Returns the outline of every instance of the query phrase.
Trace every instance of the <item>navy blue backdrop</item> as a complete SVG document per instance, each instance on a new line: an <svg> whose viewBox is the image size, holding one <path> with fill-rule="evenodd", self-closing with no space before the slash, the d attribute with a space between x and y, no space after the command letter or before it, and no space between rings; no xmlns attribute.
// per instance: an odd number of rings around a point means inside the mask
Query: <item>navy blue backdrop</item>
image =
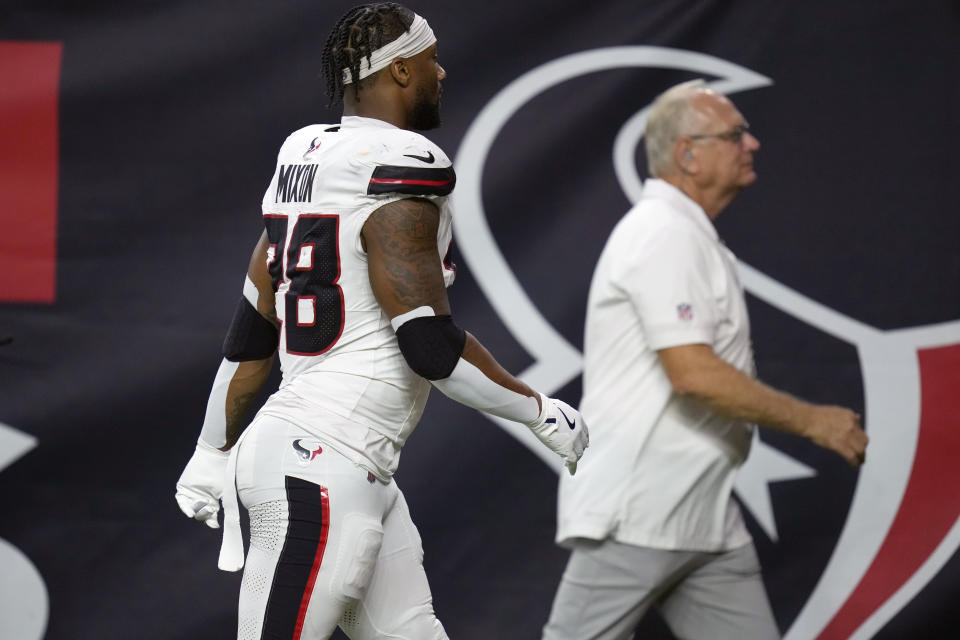
<svg viewBox="0 0 960 640"><path fill-rule="evenodd" d="M769 383L815 401L845 404L863 413L872 448L860 473L800 439L764 431L738 487L780 627L788 638L956 638L960 584L960 471L955 462L960 452L960 183L954 146L960 139L960 7L950 0L600 2L578 7L544 0L447 3L425 0L413 6L437 32L444 82L443 127L428 134L455 159L458 278L450 294L456 316L512 371L528 373L534 385L576 404L585 301L592 268L610 229L627 208L646 170L636 126L654 95L676 82L700 76L728 91L763 144L756 161L759 178L718 220L720 234L743 262L760 376ZM240 576L215 569L220 535L183 518L173 499L174 482L193 449L222 342L261 223L258 207L284 136L307 123L337 121L339 112L325 107L318 57L331 25L352 3L297 0L106 3L4 1L0 10L0 340L0 399L0 639L232 638ZM397 477L422 534L437 613L453 638L538 638L567 555L553 544L556 470L493 422L436 394L407 448ZM565 360L535 346L540 321L552 327ZM645 638L672 637L655 615L641 625Z"/></svg>

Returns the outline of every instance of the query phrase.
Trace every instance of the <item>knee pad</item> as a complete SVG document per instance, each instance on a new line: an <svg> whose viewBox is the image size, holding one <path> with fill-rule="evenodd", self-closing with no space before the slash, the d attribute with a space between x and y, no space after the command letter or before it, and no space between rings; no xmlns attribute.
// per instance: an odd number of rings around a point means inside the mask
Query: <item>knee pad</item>
<svg viewBox="0 0 960 640"><path fill-rule="evenodd" d="M383 529L379 522L370 517L356 513L352 513L345 516L340 535L340 542L331 585L332 595L343 599L361 599L372 577L383 539Z"/></svg>
<svg viewBox="0 0 960 640"><path fill-rule="evenodd" d="M386 629L381 629L375 626L365 611L363 602L355 599L345 608L339 622L340 628L351 638L357 637L369 640L450 640L444 628L433 612L432 607L428 606L422 608L413 615L402 621L394 621L400 625Z"/></svg>
<svg viewBox="0 0 960 640"><path fill-rule="evenodd" d="M431 605L422 607L412 618L383 636L384 640L396 638L406 640L450 640L443 626L436 616Z"/></svg>

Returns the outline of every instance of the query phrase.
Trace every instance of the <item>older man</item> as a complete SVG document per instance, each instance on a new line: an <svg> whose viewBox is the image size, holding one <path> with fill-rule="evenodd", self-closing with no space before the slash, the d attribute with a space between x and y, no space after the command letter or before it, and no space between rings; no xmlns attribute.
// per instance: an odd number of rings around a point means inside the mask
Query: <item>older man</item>
<svg viewBox="0 0 960 640"><path fill-rule="evenodd" d="M591 284L586 323L583 413L591 426L591 454L581 461L578 475L560 482L557 541L573 550L544 632L544 640L608 640L628 638L649 606L657 606L674 632L686 640L761 640L780 636L762 583L756 552L732 493L736 469L746 459L755 423L802 435L842 455L852 466L862 464L867 439L854 412L840 407L811 405L756 381L746 306L733 254L721 243L712 222L743 188L757 180L752 159L760 145L731 101L695 80L669 89L653 103L647 125L646 150L651 173L637 205L617 224L602 253Z"/></svg>

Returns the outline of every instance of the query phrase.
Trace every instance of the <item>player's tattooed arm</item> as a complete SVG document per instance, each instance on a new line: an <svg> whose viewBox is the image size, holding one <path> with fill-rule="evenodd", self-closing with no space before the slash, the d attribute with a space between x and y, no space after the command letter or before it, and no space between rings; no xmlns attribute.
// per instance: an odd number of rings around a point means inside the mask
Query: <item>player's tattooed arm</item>
<svg viewBox="0 0 960 640"><path fill-rule="evenodd" d="M177 482L175 499L185 515L206 523L210 528L218 528L217 515L220 509L219 499L223 494L228 456L226 452L234 446L244 427L251 407L270 372L276 349L276 318L274 314L272 285L266 263L268 241L264 233L253 252L244 285L244 293L234 317L234 322L224 344L224 357L213 383L202 429L194 452Z"/></svg>
<svg viewBox="0 0 960 640"><path fill-rule="evenodd" d="M475 337L456 326L452 319L443 279L441 257L438 246L439 211L431 202L420 199L408 199L385 205L370 215L363 228L362 237L368 260L369 278L376 298L395 326L400 350L411 369L426 378L445 395L467 406L526 425L538 440L562 458L572 475L590 438L581 414L565 403L536 392L504 369ZM561 415L568 428L559 429Z"/></svg>
<svg viewBox="0 0 960 640"><path fill-rule="evenodd" d="M228 386L224 409L226 422L224 451L229 450L236 442L246 425L253 404L271 372L275 353L265 358L239 362ZM276 327L280 326L276 316L272 284L267 265L267 252L269 241L265 231L255 247L248 266L248 277L257 289L257 302L255 306L258 313Z"/></svg>
<svg viewBox="0 0 960 640"><path fill-rule="evenodd" d="M219 449L226 451L232 448L246 426L248 421L252 406L271 372L274 356L264 359L239 363L228 387L224 410L226 422L225 429L225 444Z"/></svg>
<svg viewBox="0 0 960 640"><path fill-rule="evenodd" d="M376 297L388 316L392 318L422 306L430 306L436 315L450 315L451 311L444 284L437 241L439 224L439 211L433 203L425 199L409 198L384 205L368 218L362 232L363 247L367 250L369 277ZM477 339L468 332L461 357L480 369L490 380L522 395L536 398L539 406L539 394L506 371L482 345Z"/></svg>
<svg viewBox="0 0 960 640"><path fill-rule="evenodd" d="M425 199L408 198L384 205L369 216L362 230L362 241L368 256L369 278L379 303L391 318L421 306L431 306L437 315L451 314L438 257L437 237L439 224L439 211L433 203Z"/></svg>

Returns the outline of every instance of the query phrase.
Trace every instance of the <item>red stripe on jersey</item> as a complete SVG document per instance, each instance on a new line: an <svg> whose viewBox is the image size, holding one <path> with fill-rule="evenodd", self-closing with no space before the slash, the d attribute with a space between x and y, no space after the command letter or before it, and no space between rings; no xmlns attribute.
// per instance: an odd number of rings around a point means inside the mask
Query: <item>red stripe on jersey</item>
<svg viewBox="0 0 960 640"><path fill-rule="evenodd" d="M422 180L396 179L385 179L371 178L370 183L387 184L423 185L430 186L441 186L449 184L453 181L451 180L436 181Z"/></svg>

